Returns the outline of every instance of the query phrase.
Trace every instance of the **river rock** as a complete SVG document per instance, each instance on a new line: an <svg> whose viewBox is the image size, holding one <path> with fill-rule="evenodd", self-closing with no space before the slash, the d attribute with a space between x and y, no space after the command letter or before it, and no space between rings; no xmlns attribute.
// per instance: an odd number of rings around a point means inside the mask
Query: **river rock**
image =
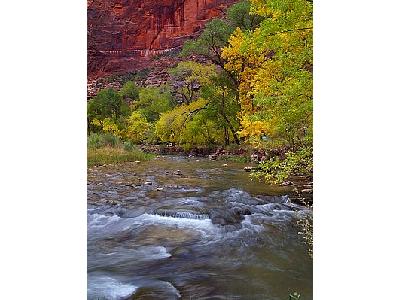
<svg viewBox="0 0 400 300"><path fill-rule="evenodd" d="M251 161L256 162L260 161L259 160L259 158L257 154L252 154L250 157Z"/></svg>
<svg viewBox="0 0 400 300"><path fill-rule="evenodd" d="M152 185L152 182L150 181L145 181L145 183L143 184L148 185Z"/></svg>
<svg viewBox="0 0 400 300"><path fill-rule="evenodd" d="M181 176L182 175L182 171L180 170L176 170L174 173L174 175L177 175Z"/></svg>
<svg viewBox="0 0 400 300"><path fill-rule="evenodd" d="M280 185L285 186L293 185L293 182L291 181L285 181Z"/></svg>
<svg viewBox="0 0 400 300"><path fill-rule="evenodd" d="M218 224L223 226L228 225L234 225L239 228L241 228L241 222L244 218L242 214L238 211L233 209L223 209L217 208L210 211L210 217L213 224Z"/></svg>
<svg viewBox="0 0 400 300"><path fill-rule="evenodd" d="M245 166L247 167L244 167L244 171L249 172L253 170L253 167L249 166Z"/></svg>

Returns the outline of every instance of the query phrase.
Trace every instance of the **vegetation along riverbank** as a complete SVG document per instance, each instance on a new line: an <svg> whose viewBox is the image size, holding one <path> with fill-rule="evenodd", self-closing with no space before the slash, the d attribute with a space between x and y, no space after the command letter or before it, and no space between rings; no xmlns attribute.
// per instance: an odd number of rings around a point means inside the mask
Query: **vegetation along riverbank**
<svg viewBox="0 0 400 300"><path fill-rule="evenodd" d="M241 295L243 299L288 299L312 299L312 269L313 215L313 2L306 0L250 0L235 2L221 17L212 19L180 48L152 57L157 68L114 75L108 78L108 85L91 94L87 105L88 157L89 283L89 299L100 299L105 293L104 282L117 286L129 287L126 297L136 294L132 299L145 299L147 294L156 299L184 299ZM106 279L97 270L112 270ZM169 62L163 69L156 62ZM133 250L131 245L141 245Z"/></svg>
<svg viewBox="0 0 400 300"><path fill-rule="evenodd" d="M138 74L124 77L125 82L120 89L108 88L99 91L88 103L89 164L103 161L133 159L144 155L136 149L127 152L127 146L122 146L123 151L113 149L108 157L100 150L94 151L92 145L96 135L112 135L124 145L149 145L156 144L173 145L189 152L195 149L213 149L235 147L253 149L254 154L259 155L259 168L251 175L258 179L280 184L289 181L291 176L304 176L312 180L312 2L301 0L290 1L276 0L268 2L254 0L240 2L230 7L223 18L211 20L197 39L186 42L179 56L181 61L169 67L167 80L156 85L143 85Z"/></svg>

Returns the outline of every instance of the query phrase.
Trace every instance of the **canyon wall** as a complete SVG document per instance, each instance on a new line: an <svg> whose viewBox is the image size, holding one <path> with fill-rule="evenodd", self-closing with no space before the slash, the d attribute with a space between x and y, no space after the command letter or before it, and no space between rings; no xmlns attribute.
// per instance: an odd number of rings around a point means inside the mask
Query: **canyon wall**
<svg viewBox="0 0 400 300"><path fill-rule="evenodd" d="M234 0L88 0L88 78L94 78L116 73L121 73L144 68L155 55L167 53L182 46L184 41L199 34L205 23L212 18L220 16Z"/></svg>

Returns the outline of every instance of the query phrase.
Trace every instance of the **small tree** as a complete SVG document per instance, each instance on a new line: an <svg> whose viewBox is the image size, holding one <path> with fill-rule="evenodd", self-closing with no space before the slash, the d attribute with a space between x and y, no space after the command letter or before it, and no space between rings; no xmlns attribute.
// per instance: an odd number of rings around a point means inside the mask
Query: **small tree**
<svg viewBox="0 0 400 300"><path fill-rule="evenodd" d="M91 126L94 120L101 121L107 118L111 119L115 124L124 116L128 115L129 108L123 100L121 95L112 88L102 90L93 98L88 102L87 109L87 115L88 119L89 131L96 130L96 127Z"/></svg>
<svg viewBox="0 0 400 300"><path fill-rule="evenodd" d="M140 111L146 118L149 122L153 122L159 119L161 113L168 111L172 108L172 97L170 91L165 87L147 87L141 89L139 93L138 101L134 102L132 106L135 109Z"/></svg>
<svg viewBox="0 0 400 300"><path fill-rule="evenodd" d="M181 62L174 68L169 71L172 77L174 92L180 99L183 103L188 104L197 99L199 95L200 88L206 84L210 83L212 77L216 75L216 69L214 65L208 64L207 65L194 62L190 61L184 61L186 62Z"/></svg>
<svg viewBox="0 0 400 300"><path fill-rule="evenodd" d="M151 124L147 122L146 118L139 112L137 111L133 111L127 120L128 124L126 128L126 134L125 134L128 139L137 144L138 144L144 141L148 135L151 128Z"/></svg>
<svg viewBox="0 0 400 300"><path fill-rule="evenodd" d="M120 91L120 94L124 100L129 101L134 101L138 99L139 97L139 89L134 82L130 81L127 81L122 87Z"/></svg>

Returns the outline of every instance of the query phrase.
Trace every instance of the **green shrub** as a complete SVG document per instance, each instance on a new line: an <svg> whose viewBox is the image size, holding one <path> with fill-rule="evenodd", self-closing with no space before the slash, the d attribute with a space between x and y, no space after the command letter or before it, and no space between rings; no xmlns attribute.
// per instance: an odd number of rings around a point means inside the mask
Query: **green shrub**
<svg viewBox="0 0 400 300"><path fill-rule="evenodd" d="M312 147L305 147L295 152L290 151L286 153L285 158L281 160L278 156L269 160L262 162L257 169L250 175L254 178L260 179L264 179L268 183L278 184L283 182L285 180L290 176L295 175L302 175L311 176L313 168L312 155Z"/></svg>
<svg viewBox="0 0 400 300"><path fill-rule="evenodd" d="M96 133L92 133L88 136L87 140L87 144L88 148L94 149L97 148L101 147L102 137L101 139L101 134Z"/></svg>
<svg viewBox="0 0 400 300"><path fill-rule="evenodd" d="M88 148L92 149L96 149L104 147L116 147L121 144L121 143L120 139L116 136L110 133L92 133L88 136L87 140L87 144Z"/></svg>
<svg viewBox="0 0 400 300"><path fill-rule="evenodd" d="M131 141L125 141L123 144L123 148L124 150L129 152L137 149L136 145Z"/></svg>

